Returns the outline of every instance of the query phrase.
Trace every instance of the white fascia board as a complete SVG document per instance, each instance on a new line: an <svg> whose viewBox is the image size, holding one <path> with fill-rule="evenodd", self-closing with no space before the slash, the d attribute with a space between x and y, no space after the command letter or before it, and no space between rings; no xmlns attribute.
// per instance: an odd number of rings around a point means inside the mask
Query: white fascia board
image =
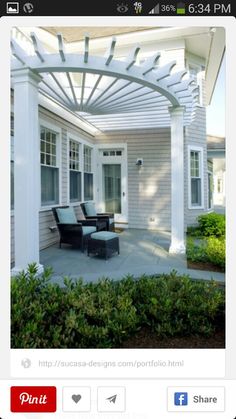
<svg viewBox="0 0 236 419"><path fill-rule="evenodd" d="M221 27L217 27L212 30L212 41L210 51L206 68L206 77L205 75L206 83L206 104L209 105L212 97L217 79L221 64L224 55L225 47L225 28Z"/></svg>
<svg viewBox="0 0 236 419"><path fill-rule="evenodd" d="M83 120L78 116L77 116L72 112L61 106L57 103L41 93L39 95L39 105L47 109L58 116L67 121L86 132L91 135L93 136L99 131L96 127L89 123Z"/></svg>

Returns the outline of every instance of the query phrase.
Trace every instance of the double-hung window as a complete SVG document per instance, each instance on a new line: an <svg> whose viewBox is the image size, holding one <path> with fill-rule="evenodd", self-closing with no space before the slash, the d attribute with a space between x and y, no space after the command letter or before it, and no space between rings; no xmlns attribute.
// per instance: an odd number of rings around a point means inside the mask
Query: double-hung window
<svg viewBox="0 0 236 419"><path fill-rule="evenodd" d="M80 159L80 149L81 145L77 142L70 139L69 144L69 158L70 180L70 202L74 202L81 201L81 180Z"/></svg>
<svg viewBox="0 0 236 419"><path fill-rule="evenodd" d="M57 146L58 148L57 139L57 133L49 129L41 126L40 133L40 149L41 171L41 205L44 206L55 205L59 203L59 170L57 162Z"/></svg>
<svg viewBox="0 0 236 419"><path fill-rule="evenodd" d="M190 185L189 192L189 208L203 208L203 152L202 148L192 148L192 146L189 150L189 158L190 174L189 187Z"/></svg>
<svg viewBox="0 0 236 419"><path fill-rule="evenodd" d="M84 151L83 155L84 159L84 201L93 200L93 182L92 163L92 148L84 145Z"/></svg>

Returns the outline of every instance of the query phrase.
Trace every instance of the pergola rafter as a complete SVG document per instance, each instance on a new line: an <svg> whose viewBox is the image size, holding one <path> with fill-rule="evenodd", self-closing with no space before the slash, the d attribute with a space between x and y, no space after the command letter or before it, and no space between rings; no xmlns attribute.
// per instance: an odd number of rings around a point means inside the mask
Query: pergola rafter
<svg viewBox="0 0 236 419"><path fill-rule="evenodd" d="M107 50L103 57L89 55L89 36L85 35L83 52L76 54L67 52L61 33L57 34L58 46L58 53L47 52L40 41L33 32L31 38L35 53L34 55L27 55L14 39L12 43L12 52L15 59L13 68L22 68L27 67L42 77L42 81L39 86L40 90L51 96L69 109L79 114L86 120L100 129L106 130L113 129L116 114L125 114L137 128L145 125L145 118L153 117L152 125L157 127L170 125L169 107L185 106L184 121L185 126L190 123L194 115L195 99L198 94L198 90L192 78L188 77L185 69L175 72L176 61L167 62L163 65L161 61L161 55L159 51L147 59L140 65L138 63L139 45L134 46L124 61L115 59L116 39L113 37ZM121 117L119 128L127 128Z"/></svg>

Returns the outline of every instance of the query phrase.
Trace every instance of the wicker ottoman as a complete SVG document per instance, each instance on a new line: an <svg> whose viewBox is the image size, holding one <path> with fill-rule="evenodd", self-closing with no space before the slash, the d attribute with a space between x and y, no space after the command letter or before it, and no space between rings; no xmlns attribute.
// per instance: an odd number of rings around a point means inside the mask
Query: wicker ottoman
<svg viewBox="0 0 236 419"><path fill-rule="evenodd" d="M87 250L88 257L91 253L93 254L97 254L103 256L107 260L112 254L116 252L120 253L119 250L119 238L117 234L112 232L106 231L101 231L91 234L91 235L88 241L88 245Z"/></svg>

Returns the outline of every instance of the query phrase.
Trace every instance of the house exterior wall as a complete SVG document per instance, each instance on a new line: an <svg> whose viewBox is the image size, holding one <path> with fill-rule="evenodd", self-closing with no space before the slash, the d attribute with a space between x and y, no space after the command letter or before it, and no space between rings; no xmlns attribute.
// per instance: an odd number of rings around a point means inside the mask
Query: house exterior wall
<svg viewBox="0 0 236 419"><path fill-rule="evenodd" d="M68 156L68 132L79 140L83 140L89 143L93 146L94 142L93 137L89 134L83 131L74 125L61 118L44 108L40 107L39 110L39 114L40 124L47 123L57 127L61 134L60 145L60 183L60 204L65 205L69 204L69 193L68 189L69 185ZM55 221L51 209L42 207L39 212L39 230L40 250L50 246L59 241L59 234L57 229L51 229L51 227L55 227ZM14 210L12 210L11 215L11 261L14 262ZM75 207L76 212L78 215L78 219L81 214L80 209Z"/></svg>
<svg viewBox="0 0 236 419"><path fill-rule="evenodd" d="M39 109L40 120L51 123L61 130L60 165L61 178L60 181L61 186L60 197L60 205L69 205L69 174L68 151L68 137L70 133L80 140L84 140L89 141L93 146L94 142L93 137L86 133L75 126L43 108ZM51 209L46 210L42 208L39 213L40 237L40 249L45 248L59 241L59 235L57 229L50 230L50 227L55 226L55 221Z"/></svg>
<svg viewBox="0 0 236 419"><path fill-rule="evenodd" d="M171 214L170 197L171 185L170 166L171 162L170 157L170 129L158 129L153 130L144 130L112 132L100 135L95 137L97 144L106 144L127 143L128 177L128 224L130 228L140 228L170 230L170 220ZM143 166L138 168L136 164L137 158L143 158Z"/></svg>

